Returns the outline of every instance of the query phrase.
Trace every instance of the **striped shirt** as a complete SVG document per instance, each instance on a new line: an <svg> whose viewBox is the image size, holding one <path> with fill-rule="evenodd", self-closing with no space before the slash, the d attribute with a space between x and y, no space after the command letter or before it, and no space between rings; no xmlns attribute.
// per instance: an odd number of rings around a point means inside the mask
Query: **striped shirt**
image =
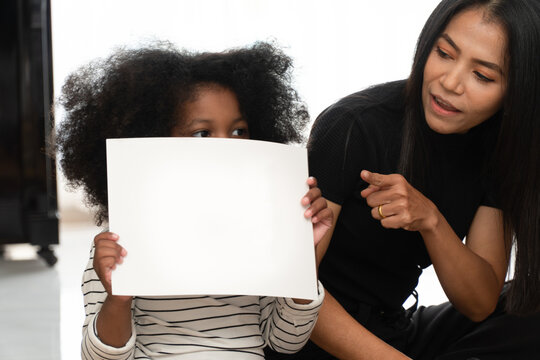
<svg viewBox="0 0 540 360"><path fill-rule="evenodd" d="M221 359L225 360L264 359L263 348L267 345L278 352L293 353L301 349L308 339L315 324L324 295L324 290L319 282L319 298L307 305L293 303L292 299L254 296L193 296L171 297L134 297L132 304L132 336L122 348L111 347L100 341L96 328L96 320L107 294L96 273L93 268L93 257L94 247L92 247L88 264L83 276L82 288L86 315L83 327L83 337L81 349L83 359Z"/></svg>

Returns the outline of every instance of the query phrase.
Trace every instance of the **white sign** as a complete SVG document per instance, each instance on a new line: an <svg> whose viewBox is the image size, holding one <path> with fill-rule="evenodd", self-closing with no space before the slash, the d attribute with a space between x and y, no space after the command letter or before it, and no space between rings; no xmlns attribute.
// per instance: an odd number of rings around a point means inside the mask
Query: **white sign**
<svg viewBox="0 0 540 360"><path fill-rule="evenodd" d="M317 299L316 275L312 225L303 215L305 208L299 203L308 190L306 182L308 174L306 149L298 147L254 140L175 138L107 139L108 203L110 230L120 236L120 243L129 253L112 274L112 288L115 295L159 296L164 295L262 295Z"/></svg>

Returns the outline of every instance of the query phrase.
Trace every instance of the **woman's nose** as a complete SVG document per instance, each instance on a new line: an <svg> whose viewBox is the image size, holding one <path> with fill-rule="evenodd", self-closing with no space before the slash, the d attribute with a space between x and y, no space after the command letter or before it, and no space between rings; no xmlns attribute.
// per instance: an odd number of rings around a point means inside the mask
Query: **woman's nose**
<svg viewBox="0 0 540 360"><path fill-rule="evenodd" d="M440 79L440 82L443 87L450 92L458 94L462 94L464 89L462 78L462 73L459 68L453 68L443 74Z"/></svg>

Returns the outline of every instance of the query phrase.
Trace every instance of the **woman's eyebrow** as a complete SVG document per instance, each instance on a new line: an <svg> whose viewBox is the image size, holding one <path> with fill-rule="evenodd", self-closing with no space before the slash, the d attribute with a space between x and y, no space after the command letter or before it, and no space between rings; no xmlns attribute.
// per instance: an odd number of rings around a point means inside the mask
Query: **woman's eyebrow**
<svg viewBox="0 0 540 360"><path fill-rule="evenodd" d="M461 52L461 49L459 47L452 39L448 34L444 33L440 36L443 38L458 52Z"/></svg>
<svg viewBox="0 0 540 360"><path fill-rule="evenodd" d="M498 64L483 60L475 58L471 59L476 63L498 72L503 75L503 73L502 69ZM448 34L444 33L441 35L441 39L442 38L448 42L458 53L461 53L461 49L459 47Z"/></svg>

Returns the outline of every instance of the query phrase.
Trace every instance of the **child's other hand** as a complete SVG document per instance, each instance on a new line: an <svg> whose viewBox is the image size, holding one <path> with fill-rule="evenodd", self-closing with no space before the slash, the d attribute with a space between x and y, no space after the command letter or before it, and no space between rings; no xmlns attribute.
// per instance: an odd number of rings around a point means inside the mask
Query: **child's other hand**
<svg viewBox="0 0 540 360"><path fill-rule="evenodd" d="M323 198L320 190L317 186L317 180L313 177L308 177L307 184L309 185L310 189L302 199L301 201L302 205L307 206L309 205L304 214L305 218L311 218L313 225L315 247L331 227L333 222L333 213L327 206L327 202L325 198Z"/></svg>
<svg viewBox="0 0 540 360"><path fill-rule="evenodd" d="M121 264L123 262L123 258L127 255L127 251L121 246L117 242L119 238L117 234L110 232L104 232L95 236L94 240L95 248L93 263L93 267L110 298L120 301L131 301L132 297L130 296L113 296L111 288L111 275L117 264Z"/></svg>

